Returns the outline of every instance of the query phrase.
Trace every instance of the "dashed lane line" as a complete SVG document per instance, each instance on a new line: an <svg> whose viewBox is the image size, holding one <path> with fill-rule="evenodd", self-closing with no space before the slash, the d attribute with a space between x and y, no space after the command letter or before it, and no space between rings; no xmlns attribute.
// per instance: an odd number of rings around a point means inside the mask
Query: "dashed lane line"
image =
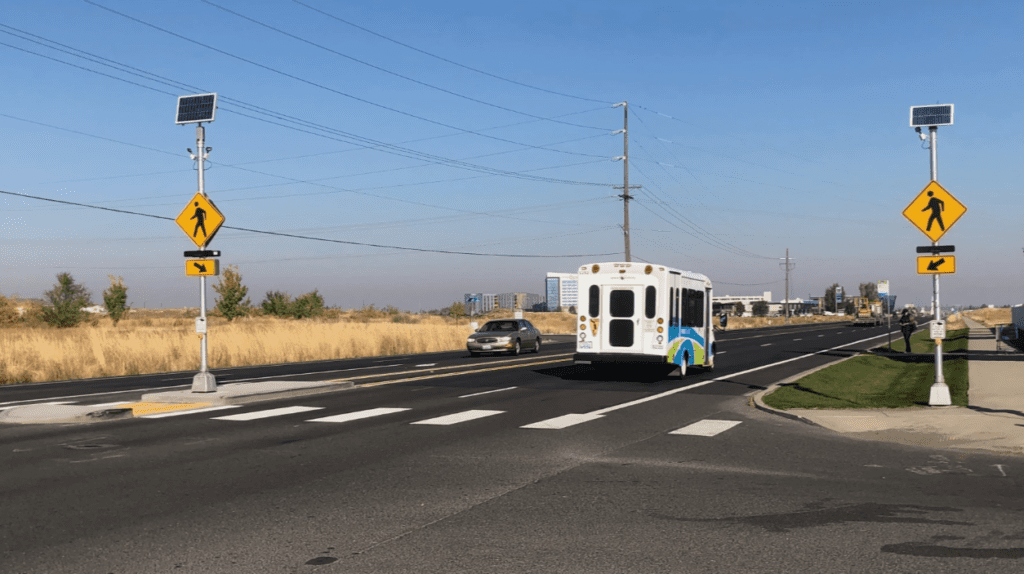
<svg viewBox="0 0 1024 574"><path fill-rule="evenodd" d="M512 386L507 388L497 389L475 393L460 396L457 398L465 398L483 395L492 393L505 391L515 389L519 387Z"/></svg>

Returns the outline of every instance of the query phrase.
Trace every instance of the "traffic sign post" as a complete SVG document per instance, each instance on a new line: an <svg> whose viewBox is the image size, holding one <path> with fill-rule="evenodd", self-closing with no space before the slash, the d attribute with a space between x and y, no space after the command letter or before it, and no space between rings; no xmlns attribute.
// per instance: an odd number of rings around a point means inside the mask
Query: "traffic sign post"
<svg viewBox="0 0 1024 574"><path fill-rule="evenodd" d="M949 389L944 380L942 358L942 343L944 336L944 326L941 315L939 273L955 273L955 260L954 256L938 257L939 253L945 252L936 243L968 209L937 182L937 130L939 125L953 125L953 103L930 106L915 106L910 108L910 122L922 139L929 140L930 162L930 182L903 211L903 215L932 241L933 257L918 257L918 272L924 264L924 273L931 273L933 280L933 335L939 332L935 328L935 324L942 325L942 337L932 337L935 341L935 381L930 390L929 406L950 406L951 402ZM927 127L929 131L927 138L921 131L921 127Z"/></svg>
<svg viewBox="0 0 1024 574"><path fill-rule="evenodd" d="M197 257L216 257L220 252L207 251L207 246L224 221L224 217L205 193L204 164L213 147L205 147L205 131L202 122L212 122L215 118L217 94L213 93L178 97L176 124L196 123L196 152L188 151L191 159L196 160L198 165L198 191L175 221L201 252L192 252ZM196 332L200 340L200 371L193 377L192 392L197 393L216 392L216 378L208 371L208 332L206 312L206 276L219 274L219 259L186 261L186 275L198 275L200 280L200 316L196 318Z"/></svg>

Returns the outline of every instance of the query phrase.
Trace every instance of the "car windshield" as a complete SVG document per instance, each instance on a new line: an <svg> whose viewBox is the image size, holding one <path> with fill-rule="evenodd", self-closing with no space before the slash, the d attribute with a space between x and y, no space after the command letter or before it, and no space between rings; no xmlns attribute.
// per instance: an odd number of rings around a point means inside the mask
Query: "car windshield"
<svg viewBox="0 0 1024 574"><path fill-rule="evenodd" d="M511 321L492 321L485 324L482 331L516 331L517 329L515 322Z"/></svg>

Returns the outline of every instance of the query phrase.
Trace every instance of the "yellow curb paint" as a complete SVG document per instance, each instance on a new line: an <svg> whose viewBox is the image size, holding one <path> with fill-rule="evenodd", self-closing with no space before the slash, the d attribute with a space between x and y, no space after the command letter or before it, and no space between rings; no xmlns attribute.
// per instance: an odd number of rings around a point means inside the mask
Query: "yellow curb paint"
<svg viewBox="0 0 1024 574"><path fill-rule="evenodd" d="M131 408L133 412L133 416L138 416L183 410L188 410L210 406L212 403L162 403L144 402L142 403L127 403L115 406L115 408Z"/></svg>

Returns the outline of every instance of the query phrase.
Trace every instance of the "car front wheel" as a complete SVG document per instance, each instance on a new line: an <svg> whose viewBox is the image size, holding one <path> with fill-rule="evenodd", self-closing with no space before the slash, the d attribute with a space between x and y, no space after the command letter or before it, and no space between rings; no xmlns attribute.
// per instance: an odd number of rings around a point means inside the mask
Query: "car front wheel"
<svg viewBox="0 0 1024 574"><path fill-rule="evenodd" d="M541 340L539 337L536 341L534 351L535 353L539 353L541 348Z"/></svg>
<svg viewBox="0 0 1024 574"><path fill-rule="evenodd" d="M518 339L515 343L513 348L510 353L511 355L516 356L520 355L521 351L521 344L519 340Z"/></svg>

